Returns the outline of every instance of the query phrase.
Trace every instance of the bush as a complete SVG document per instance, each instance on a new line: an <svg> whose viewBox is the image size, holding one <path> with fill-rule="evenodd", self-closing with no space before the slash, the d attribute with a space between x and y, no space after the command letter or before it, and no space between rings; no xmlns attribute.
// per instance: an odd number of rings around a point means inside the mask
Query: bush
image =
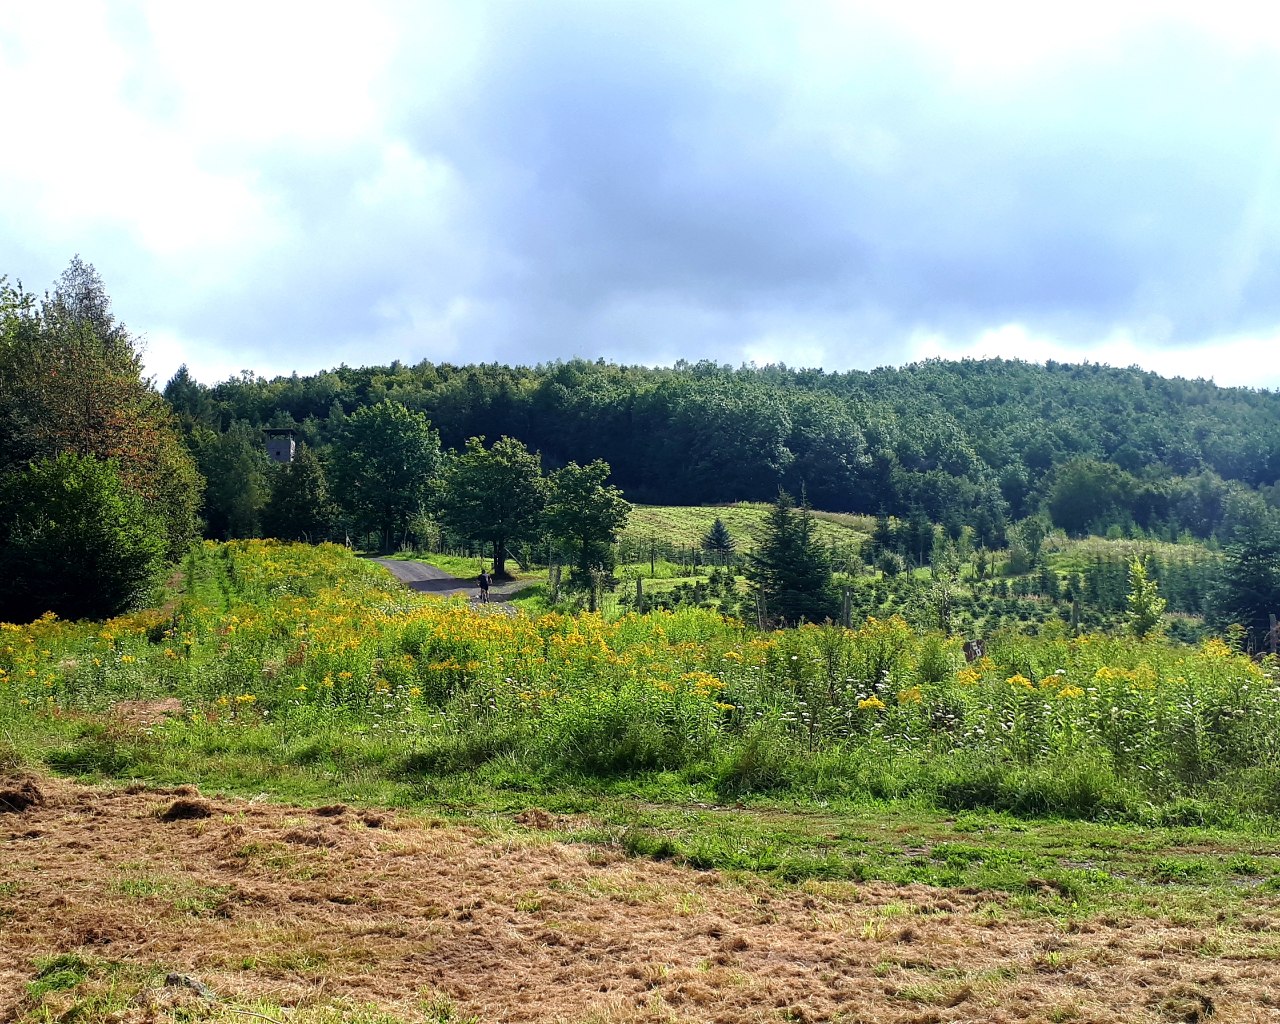
<svg viewBox="0 0 1280 1024"><path fill-rule="evenodd" d="M591 775L612 777L664 768L680 767L686 759L688 740L674 723L663 723L644 716L632 702L621 696L608 697L601 695L594 705L575 707L572 712L562 715L542 738L542 758Z"/></svg>
<svg viewBox="0 0 1280 1024"><path fill-rule="evenodd" d="M115 463L64 452L55 458L33 462L27 470L6 477L0 485L0 576L6 584L0 592L0 621L26 622L50 611L65 619L108 618L127 610L149 594L165 555L166 541L162 528L145 512L141 500L125 488Z"/></svg>
<svg viewBox="0 0 1280 1024"><path fill-rule="evenodd" d="M1136 797L1121 784L1109 767L1078 758L1064 756L1047 763L1026 767L979 755L962 754L953 756L937 764L934 782L935 799L938 805L953 810L983 809L1007 812L1025 817L1050 816L1080 819L1097 819L1111 815L1130 816L1137 803Z"/></svg>
<svg viewBox="0 0 1280 1024"><path fill-rule="evenodd" d="M906 562L902 555L892 550L885 550L880 555L876 563L877 566L886 577L894 578L906 572Z"/></svg>
<svg viewBox="0 0 1280 1024"><path fill-rule="evenodd" d="M728 754L717 767L714 780L714 791L720 800L731 800L750 793L786 788L789 783L790 758L785 739L776 721L766 719L754 724L743 738L741 744Z"/></svg>

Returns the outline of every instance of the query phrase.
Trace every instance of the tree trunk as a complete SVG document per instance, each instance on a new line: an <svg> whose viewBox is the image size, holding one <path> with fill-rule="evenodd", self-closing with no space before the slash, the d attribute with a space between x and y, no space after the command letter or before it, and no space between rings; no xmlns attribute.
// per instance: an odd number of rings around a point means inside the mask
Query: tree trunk
<svg viewBox="0 0 1280 1024"><path fill-rule="evenodd" d="M497 577L506 577L505 562L506 554L505 539L501 538L494 542L493 555L493 575Z"/></svg>

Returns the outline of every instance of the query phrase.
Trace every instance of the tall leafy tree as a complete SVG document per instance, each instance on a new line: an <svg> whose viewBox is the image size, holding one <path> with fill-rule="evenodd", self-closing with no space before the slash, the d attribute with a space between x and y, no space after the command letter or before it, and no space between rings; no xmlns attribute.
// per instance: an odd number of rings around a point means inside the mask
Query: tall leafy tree
<svg viewBox="0 0 1280 1024"><path fill-rule="evenodd" d="M546 487L542 476L540 455L529 451L519 440L503 436L489 449L484 448L484 437L470 437L463 453L451 462L445 474L440 504L441 519L448 529L464 537L491 545L494 573L499 576L506 575L505 562L508 545L537 537L545 501Z"/></svg>
<svg viewBox="0 0 1280 1024"><path fill-rule="evenodd" d="M1113 521L1121 510L1129 507L1133 496L1134 480L1117 466L1094 459L1077 459L1061 467L1048 497L1047 507L1054 523L1072 534L1083 535L1093 526Z"/></svg>
<svg viewBox="0 0 1280 1024"><path fill-rule="evenodd" d="M1160 633L1167 602L1160 596L1158 582L1151 576L1145 559L1136 556L1129 562L1128 621L1129 631L1139 640L1157 637Z"/></svg>
<svg viewBox="0 0 1280 1024"><path fill-rule="evenodd" d="M768 618L793 623L800 620L819 621L831 616L833 610L830 592L832 573L825 549L818 540L813 517L806 501L797 509L795 500L782 490L766 516L757 549L748 556L748 573L763 603Z"/></svg>
<svg viewBox="0 0 1280 1024"><path fill-rule="evenodd" d="M606 483L610 473L610 466L601 459L584 466L571 462L552 475L545 515L546 529L570 548L575 569L582 577L594 569L611 569L613 564L612 547L630 514L631 507L617 487Z"/></svg>
<svg viewBox="0 0 1280 1024"><path fill-rule="evenodd" d="M439 436L425 415L392 400L384 400L375 405L362 407L346 419L331 454L334 500L361 532L378 532L383 548L389 548L404 538L411 520L433 500L443 461Z"/></svg>
<svg viewBox="0 0 1280 1024"><path fill-rule="evenodd" d="M303 444L298 447L293 461L277 468L271 484L270 495L262 513L263 532L268 536L286 540L299 540L316 543L330 537L337 514L331 500L324 466L310 446Z"/></svg>
<svg viewBox="0 0 1280 1024"><path fill-rule="evenodd" d="M40 304L19 290L0 285L0 463L0 474L17 472L30 463L71 453L115 464L122 486L142 502L143 509L162 536L169 557L180 555L195 532L201 480L179 434L171 409L142 376L141 356L132 335L112 316L110 300L96 271L77 257Z"/></svg>

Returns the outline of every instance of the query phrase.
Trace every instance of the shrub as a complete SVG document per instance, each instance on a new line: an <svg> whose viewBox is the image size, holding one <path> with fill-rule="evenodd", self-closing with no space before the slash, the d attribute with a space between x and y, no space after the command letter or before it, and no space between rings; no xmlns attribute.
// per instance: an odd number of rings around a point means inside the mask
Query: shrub
<svg viewBox="0 0 1280 1024"><path fill-rule="evenodd" d="M35 462L26 470L6 478L0 487L0 576L7 583L0 593L0 620L25 622L51 611L64 619L105 618L124 612L149 593L165 554L165 538L157 523L145 513L141 499L124 488L116 464L65 452L55 458Z"/></svg>

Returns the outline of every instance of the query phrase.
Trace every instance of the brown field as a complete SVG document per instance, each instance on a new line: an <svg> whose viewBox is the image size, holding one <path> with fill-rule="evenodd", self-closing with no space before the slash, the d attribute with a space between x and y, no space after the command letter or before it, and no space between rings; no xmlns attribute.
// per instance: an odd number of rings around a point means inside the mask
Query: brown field
<svg viewBox="0 0 1280 1024"><path fill-rule="evenodd" d="M98 1020L76 1006L113 985L118 1007L102 1018L121 1023L159 1020L340 1020L377 1010L403 1021L797 1021L897 1022L1022 1021L1280 1021L1280 901L1258 901L1261 912L1241 922L1203 925L1110 915L1075 922L1019 916L997 894L875 884L779 886L626 857L612 850L552 842L540 831L555 822L542 811L529 811L490 830L340 806L310 809L139 788L87 788L43 777L0 781L0 1021ZM32 995L39 959L71 952L102 969L74 987ZM188 975L190 982L164 987L166 971Z"/></svg>

